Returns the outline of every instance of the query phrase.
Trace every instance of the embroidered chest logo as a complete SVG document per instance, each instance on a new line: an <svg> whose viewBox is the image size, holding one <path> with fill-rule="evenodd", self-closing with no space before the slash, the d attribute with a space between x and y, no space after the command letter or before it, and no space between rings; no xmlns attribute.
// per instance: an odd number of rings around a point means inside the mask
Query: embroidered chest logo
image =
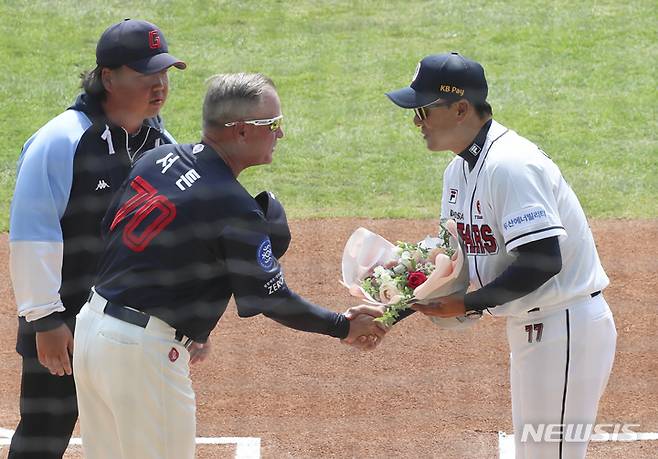
<svg viewBox="0 0 658 459"><path fill-rule="evenodd" d="M98 182L97 186L94 191L103 190L107 188L110 188L110 185L107 184L105 180L100 179Z"/></svg>
<svg viewBox="0 0 658 459"><path fill-rule="evenodd" d="M464 217L463 212L456 211L452 209L450 209L450 218L460 221L464 219Z"/></svg>
<svg viewBox="0 0 658 459"><path fill-rule="evenodd" d="M448 202L452 204L455 204L457 201L458 190L456 189L450 189L449 192L449 198Z"/></svg>
<svg viewBox="0 0 658 459"><path fill-rule="evenodd" d="M477 199L476 206L477 212L478 214L482 214L480 201L478 200Z"/></svg>
<svg viewBox="0 0 658 459"><path fill-rule="evenodd" d="M471 225L462 223L457 223L457 227L460 235L463 241L468 255L493 255L498 253L498 244L492 229L489 225L485 224L480 225L476 224Z"/></svg>

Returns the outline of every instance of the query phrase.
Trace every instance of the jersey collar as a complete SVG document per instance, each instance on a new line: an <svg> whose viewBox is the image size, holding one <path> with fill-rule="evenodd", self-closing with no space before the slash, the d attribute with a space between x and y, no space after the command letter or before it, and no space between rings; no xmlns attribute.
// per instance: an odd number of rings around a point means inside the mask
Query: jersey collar
<svg viewBox="0 0 658 459"><path fill-rule="evenodd" d="M72 105L67 108L70 109L82 112L95 124L106 124L112 127L117 127L112 123L110 122L105 113L100 99L84 92L79 94ZM145 119L142 124L142 128L146 127L157 130L158 134L164 132L164 123L160 115L156 115L155 117Z"/></svg>
<svg viewBox="0 0 658 459"><path fill-rule="evenodd" d="M492 119L489 119L482 127L471 144L461 152L458 155L468 163L470 172L475 166L480 154L483 150L487 135L488 132L492 124Z"/></svg>

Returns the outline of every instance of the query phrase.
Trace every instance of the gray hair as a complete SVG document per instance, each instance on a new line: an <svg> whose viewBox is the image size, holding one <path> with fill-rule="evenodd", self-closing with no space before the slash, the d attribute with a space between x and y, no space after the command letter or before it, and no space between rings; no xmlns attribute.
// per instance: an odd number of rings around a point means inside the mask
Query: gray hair
<svg viewBox="0 0 658 459"><path fill-rule="evenodd" d="M268 88L276 89L271 79L259 73L236 73L232 74L220 74L212 76L206 80L208 86L203 105L203 127L216 126L228 122L244 119L260 104L263 92Z"/></svg>

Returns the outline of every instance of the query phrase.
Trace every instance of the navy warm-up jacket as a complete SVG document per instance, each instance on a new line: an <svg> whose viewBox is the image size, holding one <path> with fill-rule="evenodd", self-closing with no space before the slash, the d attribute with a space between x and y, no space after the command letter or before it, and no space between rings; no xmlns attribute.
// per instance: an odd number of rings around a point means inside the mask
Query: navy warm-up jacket
<svg viewBox="0 0 658 459"><path fill-rule="evenodd" d="M74 317L86 300L102 247L100 235L100 223L113 195L130 171L133 161L143 152L162 144L175 142L164 128L160 118L147 120L138 134L131 136L122 128L111 124L104 116L100 102L82 93L70 108L51 120L28 139L24 146L18 162L15 191L10 209L10 268L21 326L45 330L53 328L67 318Z"/></svg>

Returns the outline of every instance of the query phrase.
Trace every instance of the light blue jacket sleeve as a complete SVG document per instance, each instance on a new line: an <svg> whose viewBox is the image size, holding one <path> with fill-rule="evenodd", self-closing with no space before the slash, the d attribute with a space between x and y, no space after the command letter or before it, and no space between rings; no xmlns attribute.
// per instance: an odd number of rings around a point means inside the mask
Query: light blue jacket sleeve
<svg viewBox="0 0 658 459"><path fill-rule="evenodd" d="M83 113L69 109L52 120L38 131L26 142L18 162L15 190L10 209L10 241L52 241L63 242L60 221L66 209L73 179L73 161L76 148L83 133L92 124Z"/></svg>
<svg viewBox="0 0 658 459"><path fill-rule="evenodd" d="M15 190L10 209L10 272L19 314L29 321L36 320L53 312L65 310L59 296L63 255L63 240L60 220L67 208L73 177L73 160L80 138L91 123L82 112L67 110L46 124L26 142L18 162Z"/></svg>

